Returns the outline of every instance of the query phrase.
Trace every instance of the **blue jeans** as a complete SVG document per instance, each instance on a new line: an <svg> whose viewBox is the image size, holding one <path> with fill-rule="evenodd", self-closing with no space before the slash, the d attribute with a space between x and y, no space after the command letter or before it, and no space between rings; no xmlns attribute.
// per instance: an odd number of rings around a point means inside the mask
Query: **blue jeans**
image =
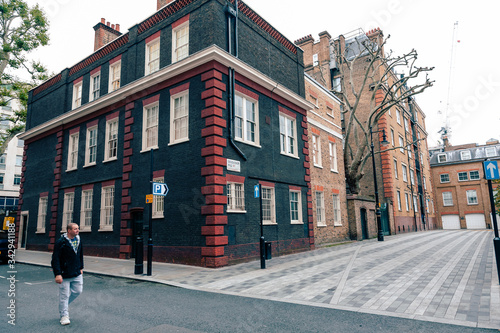
<svg viewBox="0 0 500 333"><path fill-rule="evenodd" d="M64 278L62 283L59 285L60 291L59 296L59 307L60 317L69 316L68 312L68 308L69 304L77 298L81 293L83 289L83 276L81 273L79 276L72 278Z"/></svg>

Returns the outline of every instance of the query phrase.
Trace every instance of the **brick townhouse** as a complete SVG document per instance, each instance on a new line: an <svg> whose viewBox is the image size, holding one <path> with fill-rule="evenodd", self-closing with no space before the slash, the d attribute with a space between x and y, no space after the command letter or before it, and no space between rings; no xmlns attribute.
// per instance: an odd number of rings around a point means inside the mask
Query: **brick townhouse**
<svg viewBox="0 0 500 333"><path fill-rule="evenodd" d="M488 187L483 168L483 162L487 159L500 161L500 145L498 140L491 139L485 145L471 144L450 146L448 139L444 138L444 145L432 154L430 160L434 182L436 207L439 217L438 226L443 229L484 229L493 227ZM498 185L494 183L494 190Z"/></svg>
<svg viewBox="0 0 500 333"><path fill-rule="evenodd" d="M266 240L272 243L273 255L306 250L314 247L314 229L309 201L311 194L307 112L314 106L305 99L302 51L243 2L236 1L216 0L178 0L174 1L158 1L158 11L123 33L118 25L110 25L103 20L94 27L96 39L94 52L72 67L65 69L30 92L27 117L19 207L19 236L25 240L27 250L50 250L68 222L78 222L88 255L128 258L134 256L136 225L135 220L152 218L154 246L153 260L217 267L258 257L261 213L259 199L254 198L254 185L262 186L262 218ZM166 197L155 196L152 204L145 204L145 197L152 192L151 181L166 183L170 189Z"/></svg>
<svg viewBox="0 0 500 333"><path fill-rule="evenodd" d="M389 145L381 146L382 133L374 134L376 175L381 208L382 229L384 234L391 234L435 227L435 215L433 209L433 200L425 123L425 115L413 97L394 106L379 119L373 131L385 131ZM335 54L346 49L350 50L350 56L358 55L360 51L356 46L356 40L363 39L381 45L383 38L383 32L378 29L366 33L359 31L334 38L326 31L320 33L318 42L310 34L294 42L304 50L304 66L307 73L331 92L340 92L342 73L346 77L353 76L354 85L358 87L366 72L360 64L350 69L335 60ZM347 193L349 212L349 222L355 224L350 227L351 238L358 239L371 238L377 236L377 228L375 216L373 174L371 163L366 163L363 171L364 175L360 182L359 193ZM362 94L356 115L363 125L367 125L373 91L367 87ZM397 74L393 73L389 78L388 85L398 79ZM375 94L383 96L383 87ZM349 91L344 93L349 99L353 98ZM364 140L360 136L351 140ZM349 118L348 113L343 118ZM367 56L361 53L361 57Z"/></svg>

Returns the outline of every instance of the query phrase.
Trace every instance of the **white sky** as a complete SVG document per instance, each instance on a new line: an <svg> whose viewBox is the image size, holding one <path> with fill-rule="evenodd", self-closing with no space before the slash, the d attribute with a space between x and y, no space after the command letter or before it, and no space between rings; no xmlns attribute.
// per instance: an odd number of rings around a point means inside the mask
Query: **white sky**
<svg viewBox="0 0 500 333"><path fill-rule="evenodd" d="M361 28L366 31L380 26L386 36L391 35L386 52L391 48L397 56L416 48L419 55L417 66L435 68L429 75L436 83L416 99L426 115L426 124L429 135L428 146L435 146L439 137L438 130L444 125L446 113L452 130L451 144L477 143L483 144L490 138L500 139L500 114L496 108L500 106L500 69L496 57L500 48L492 30L498 16L494 0L477 0L472 4L464 1L436 0L358 0L351 1L317 0L301 1L295 0L245 0L247 4L291 41L310 34L317 39L318 33L326 30L334 37ZM29 4L39 3L45 10L50 22L50 45L34 52L32 56L46 65L50 71L56 73L79 62L93 52L94 32L93 27L103 17L112 24L120 24L123 34L131 27L156 12L156 0L27 0ZM450 106L446 112L449 87L451 51L453 41L456 46L452 76ZM454 22L459 22L456 31L458 43L453 40Z"/></svg>

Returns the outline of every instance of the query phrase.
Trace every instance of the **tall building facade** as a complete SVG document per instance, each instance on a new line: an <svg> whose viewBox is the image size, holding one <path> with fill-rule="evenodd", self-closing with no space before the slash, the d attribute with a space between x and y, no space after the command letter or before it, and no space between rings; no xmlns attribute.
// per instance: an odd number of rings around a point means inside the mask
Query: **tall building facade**
<svg viewBox="0 0 500 333"><path fill-rule="evenodd" d="M374 237L377 233L377 228L373 203L374 193L374 172L377 179L383 233L387 234L435 228L435 215L433 211L433 197L425 125L425 114L419 107L414 98L402 100L381 116L371 129L369 123L370 111L383 97L388 86L399 79L398 75L391 72L386 83L374 91L375 86L368 83L360 97L356 116L360 123L368 131L373 131L376 171L369 162L364 161L363 176L359 183L358 193L351 193L358 203L349 209L351 221L362 221L361 225L351 226L351 238L361 239ZM343 63L338 61L337 55L345 52L346 57L368 59L361 46L362 41L367 41L378 47L382 46L383 34L381 30L373 30L366 34L360 30L345 36L341 35L337 38L332 38L328 31L320 32L318 41L309 35L294 42L304 50L304 65L306 73L322 84L325 88L346 98L352 103L356 99L349 89L342 91L342 80L352 79L354 86L360 87L366 75L365 61L360 60L349 68ZM348 144L356 146L358 141L366 143L366 134L359 132L350 136ZM346 125L345 119L349 119L350 114L343 112L343 127L345 135ZM387 138L388 144L381 145L382 138ZM371 81L376 82L382 77L373 77ZM385 71L381 70L380 75Z"/></svg>
<svg viewBox="0 0 500 333"><path fill-rule="evenodd" d="M112 33L116 38L102 46L96 41L96 51L74 66L66 69L30 92L27 118L19 210L21 234L27 229L26 248L36 250L50 250L68 222L78 222L88 255L130 258L135 252L137 235L152 233L154 241L153 260L217 267L258 257L261 222L266 240L271 242L274 256L314 248L314 226L309 205L310 181L307 111L314 106L305 99L302 52L241 0L236 11L234 7L235 1L215 0L178 0L173 2L158 1L158 11L124 33ZM146 195L153 193L151 182L167 184L169 191L166 197L154 196L152 204L146 204ZM118 28L102 22L95 26L97 39ZM140 221L146 226L150 215L152 230L144 231Z"/></svg>

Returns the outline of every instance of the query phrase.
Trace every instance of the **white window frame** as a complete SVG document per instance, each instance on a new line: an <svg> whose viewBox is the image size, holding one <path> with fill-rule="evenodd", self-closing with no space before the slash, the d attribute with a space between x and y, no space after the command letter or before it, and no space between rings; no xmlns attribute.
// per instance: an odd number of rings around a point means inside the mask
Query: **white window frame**
<svg viewBox="0 0 500 333"><path fill-rule="evenodd" d="M117 118L109 119L106 123L106 131L105 136L106 140L105 147L105 152L104 161L117 160L118 144L119 117L115 117Z"/></svg>
<svg viewBox="0 0 500 333"><path fill-rule="evenodd" d="M261 186L262 203L263 207L262 209L263 211L263 224L266 225L270 225L277 224L276 220L275 203L275 191L274 187L271 187ZM264 219L269 215L270 215L270 219ZM269 214L264 211L269 210Z"/></svg>
<svg viewBox="0 0 500 333"><path fill-rule="evenodd" d="M474 180L480 180L480 175L479 170L473 170L469 171L469 180L473 181ZM477 178L476 176L473 178L472 174L474 173L475 176L477 173Z"/></svg>
<svg viewBox="0 0 500 333"><path fill-rule="evenodd" d="M175 144L183 142L189 141L189 90L186 90L172 96L171 96L170 119L170 144ZM178 117L177 107L184 109L185 113ZM184 105L176 105L177 101L181 101ZM182 133L183 125L185 125L185 133Z"/></svg>
<svg viewBox="0 0 500 333"><path fill-rule="evenodd" d="M93 197L93 189L82 190L81 200L80 219L80 231L82 232L91 231L92 223L92 219Z"/></svg>
<svg viewBox="0 0 500 333"><path fill-rule="evenodd" d="M37 222L37 226L36 233L45 233L46 229L46 220L48 204L48 196L42 196L40 197L39 198L38 209Z"/></svg>
<svg viewBox="0 0 500 333"><path fill-rule="evenodd" d="M395 145L395 136L394 129L391 128L390 130L391 132L391 141L393 148Z"/></svg>
<svg viewBox="0 0 500 333"><path fill-rule="evenodd" d="M61 232L66 232L66 228L68 224L73 222L74 200L74 192L69 192L64 194L63 211L63 215Z"/></svg>
<svg viewBox="0 0 500 333"><path fill-rule="evenodd" d="M297 136L296 119L285 114L280 112L279 114L280 134L280 150L281 154L293 157L298 157Z"/></svg>
<svg viewBox="0 0 500 333"><path fill-rule="evenodd" d="M90 76L89 98L89 102L93 101L99 98L100 96L101 76L101 72L99 71L94 74Z"/></svg>
<svg viewBox="0 0 500 333"><path fill-rule="evenodd" d="M397 109L396 110L396 117L397 123L401 125L401 111Z"/></svg>
<svg viewBox="0 0 500 333"><path fill-rule="evenodd" d="M492 157L496 156L496 148L494 147L485 147L485 157Z"/></svg>
<svg viewBox="0 0 500 333"><path fill-rule="evenodd" d="M470 180L468 179L469 175L467 171L460 171L462 172L457 172L457 178L459 182L462 182ZM463 176L465 175L465 180Z"/></svg>
<svg viewBox="0 0 500 333"><path fill-rule="evenodd" d="M78 159L79 137L79 132L75 132L77 133L70 134L69 138L68 147L68 156L67 167L66 171L70 171L75 170L78 168Z"/></svg>
<svg viewBox="0 0 500 333"><path fill-rule="evenodd" d="M258 101L251 98L245 95L240 94L236 94L235 97L236 101L235 112L235 140L251 145L258 146L260 147L259 128L259 108ZM255 118L254 121L249 120L247 116L247 102L254 105L254 114ZM250 136L248 129L249 124L254 124L254 142L249 138ZM238 105L239 101L241 101L242 105ZM241 114L237 113L241 112Z"/></svg>
<svg viewBox="0 0 500 333"><path fill-rule="evenodd" d="M398 166L397 161L398 163L397 159L393 159L394 172L395 178L396 179L398 179Z"/></svg>
<svg viewBox="0 0 500 333"><path fill-rule="evenodd" d="M408 118L404 117L403 116L404 120L404 127L406 132L409 132L409 129Z"/></svg>
<svg viewBox="0 0 500 333"><path fill-rule="evenodd" d="M461 160L470 160L471 158L471 154L470 150L464 150L460 151L460 154Z"/></svg>
<svg viewBox="0 0 500 333"><path fill-rule="evenodd" d="M160 69L160 36L146 43L145 49L146 47L145 66L145 75L148 75L157 71Z"/></svg>
<svg viewBox="0 0 500 333"><path fill-rule="evenodd" d="M302 211L302 196L301 191L295 190L290 190L289 192L290 204L290 216L291 224L303 224ZM296 194L296 200L294 200L293 196L295 196ZM294 214L298 218L294 219Z"/></svg>
<svg viewBox="0 0 500 333"><path fill-rule="evenodd" d="M172 63L177 62L189 56L189 21L187 21L172 29ZM185 42L181 44L179 42L178 33L185 31ZM182 51L182 53L179 52Z"/></svg>
<svg viewBox="0 0 500 333"><path fill-rule="evenodd" d="M316 210L316 217L317 225L318 227L322 227L326 226L326 217L325 210L324 197L324 193L321 191L317 191L315 192Z"/></svg>
<svg viewBox="0 0 500 333"><path fill-rule="evenodd" d="M245 198L244 183L236 182L227 182L226 186L227 202L227 213L246 213L245 204Z"/></svg>
<svg viewBox="0 0 500 333"><path fill-rule="evenodd" d="M414 170L410 168L410 177L411 185L415 185L415 179Z"/></svg>
<svg viewBox="0 0 500 333"><path fill-rule="evenodd" d="M82 96L83 80L73 85L73 92L72 105L72 109L75 109L81 106L82 104Z"/></svg>
<svg viewBox="0 0 500 333"><path fill-rule="evenodd" d="M400 152L404 154L405 153L405 149L404 138L401 136L399 136L399 142L400 148Z"/></svg>
<svg viewBox="0 0 500 333"><path fill-rule="evenodd" d="M443 206L453 206L453 197L452 192L448 192L450 191L446 192L442 192L443 204Z"/></svg>
<svg viewBox="0 0 500 333"><path fill-rule="evenodd" d="M312 134L312 140L313 148L312 146L313 154L313 164L315 167L322 168L322 161L321 144L321 140L320 136L316 134Z"/></svg>
<svg viewBox="0 0 500 333"><path fill-rule="evenodd" d="M100 220L100 226L99 231L113 231L114 209L115 188L114 184L109 186L106 186L101 188L101 197Z"/></svg>
<svg viewBox="0 0 500 333"><path fill-rule="evenodd" d="M165 196L157 195L153 195L152 212L152 218L155 219L164 218L164 212ZM160 183L164 183L164 177L157 177L153 179L153 182Z"/></svg>
<svg viewBox="0 0 500 333"><path fill-rule="evenodd" d="M450 181L449 173L443 173L445 174L440 174L440 183L449 183Z"/></svg>
<svg viewBox="0 0 500 333"><path fill-rule="evenodd" d="M478 201L477 192L476 190L468 190L466 191L467 203L469 205L478 205Z"/></svg>
<svg viewBox="0 0 500 333"><path fill-rule="evenodd" d="M329 145L330 163L330 171L337 173L338 173L338 168L337 149L337 145L335 142L329 141Z"/></svg>
<svg viewBox="0 0 500 333"><path fill-rule="evenodd" d="M402 211L402 207L401 196L400 191L396 191L397 193L397 198L398 210L401 211Z"/></svg>
<svg viewBox="0 0 500 333"><path fill-rule="evenodd" d="M119 60L109 65L109 82L108 93L110 93L120 88L121 84L121 60Z"/></svg>
<svg viewBox="0 0 500 333"><path fill-rule="evenodd" d="M447 162L447 155L445 154L438 154L438 163L442 163Z"/></svg>
<svg viewBox="0 0 500 333"><path fill-rule="evenodd" d="M336 193L332 195L333 215L334 226L342 226L341 210L340 205L340 195Z"/></svg>
<svg viewBox="0 0 500 333"><path fill-rule="evenodd" d="M405 192L404 195L405 193L405 206L407 213L410 209L409 198L409 194Z"/></svg>
<svg viewBox="0 0 500 333"><path fill-rule="evenodd" d="M96 125L88 128L87 129L86 139L85 160L85 167L96 165L97 155L97 148L98 130L98 126Z"/></svg>
<svg viewBox="0 0 500 333"><path fill-rule="evenodd" d="M148 105L144 106L143 111L143 118L142 147L142 151L148 151L151 149L158 149L158 137L159 115L159 102L155 102ZM156 122L149 124L148 111L154 112L155 114ZM151 139L149 136L151 133Z"/></svg>
<svg viewBox="0 0 500 333"><path fill-rule="evenodd" d="M402 177L404 182L408 182L408 169L406 164L402 163L401 162L402 168Z"/></svg>
<svg viewBox="0 0 500 333"><path fill-rule="evenodd" d="M423 180L423 186L426 191L427 189L426 180L426 176L422 176Z"/></svg>
<svg viewBox="0 0 500 333"><path fill-rule="evenodd" d="M417 197L416 195L412 195L413 199L413 204L414 208L413 206L415 212L418 212L418 208Z"/></svg>

